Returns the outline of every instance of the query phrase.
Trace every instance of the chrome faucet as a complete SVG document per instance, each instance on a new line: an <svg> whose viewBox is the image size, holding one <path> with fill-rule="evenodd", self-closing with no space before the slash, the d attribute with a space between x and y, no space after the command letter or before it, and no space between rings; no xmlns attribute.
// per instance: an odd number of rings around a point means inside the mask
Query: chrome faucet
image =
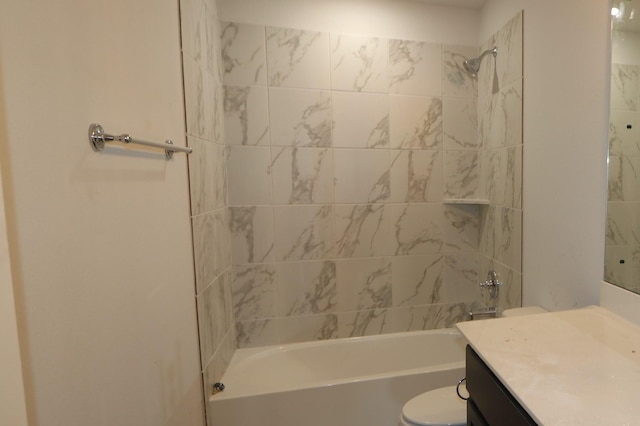
<svg viewBox="0 0 640 426"><path fill-rule="evenodd" d="M498 317L498 309L496 306L496 301L499 295L499 289L502 284L496 271L492 270L488 272L486 281L480 283L479 285L481 294L483 293L485 288L488 290L489 297L494 302L490 303L494 306L486 307L488 306L477 307L475 303L471 306L468 315L470 320L494 318Z"/></svg>
<svg viewBox="0 0 640 426"><path fill-rule="evenodd" d="M468 312L469 320L476 320L494 318L498 317L498 311L496 307L484 307L486 308L472 309Z"/></svg>

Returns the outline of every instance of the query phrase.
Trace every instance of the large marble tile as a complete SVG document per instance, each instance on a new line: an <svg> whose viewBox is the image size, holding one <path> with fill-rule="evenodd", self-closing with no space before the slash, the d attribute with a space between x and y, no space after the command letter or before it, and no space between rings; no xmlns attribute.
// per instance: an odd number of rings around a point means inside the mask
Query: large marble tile
<svg viewBox="0 0 640 426"><path fill-rule="evenodd" d="M518 209L522 209L522 171L523 153L522 146L516 146L500 150L504 167L503 171L504 175L504 189L502 201L504 206Z"/></svg>
<svg viewBox="0 0 640 426"><path fill-rule="evenodd" d="M282 87L291 87L311 89L330 89L330 57L329 34L320 32L289 29L283 28L267 27L266 32L268 75L269 86Z"/></svg>
<svg viewBox="0 0 640 426"><path fill-rule="evenodd" d="M389 202L412 203L437 202L442 200L443 192L443 156L442 151L430 150L391 150L391 157L390 186L391 190Z"/></svg>
<svg viewBox="0 0 640 426"><path fill-rule="evenodd" d="M364 258L360 259L345 259L336 261L336 271L338 295L336 308L340 312L384 308L392 306L392 285L391 262L390 258Z"/></svg>
<svg viewBox="0 0 640 426"><path fill-rule="evenodd" d="M189 147L193 148L193 153L188 156L189 168L189 173L191 209L192 216L198 215L205 212L224 207L226 205L227 191L227 168L226 166L228 153L225 147L221 145L201 140L194 137L188 137L188 143Z"/></svg>
<svg viewBox="0 0 640 426"><path fill-rule="evenodd" d="M627 155L640 156L640 139L639 135L640 123L640 114L634 111L614 110L610 110L609 141L609 154L618 156Z"/></svg>
<svg viewBox="0 0 640 426"><path fill-rule="evenodd" d="M387 207L383 204L360 204L358 205L334 205L334 214L335 250L336 257L343 258L392 255L391 238L391 224Z"/></svg>
<svg viewBox="0 0 640 426"><path fill-rule="evenodd" d="M258 264L254 265L248 265L234 266L232 270L233 275L231 287L234 312L234 317L236 321L256 320L275 317L276 315L276 273L274 264Z"/></svg>
<svg viewBox="0 0 640 426"><path fill-rule="evenodd" d="M508 85L522 78L523 74L523 13L520 12L509 21L489 40L482 46L482 50L488 50L497 47L498 53L495 58L488 56L484 61L490 63L487 69L491 69L491 63L495 64L496 73L501 86ZM490 70L487 75L492 79L493 77ZM485 75L480 74L480 79Z"/></svg>
<svg viewBox="0 0 640 426"><path fill-rule="evenodd" d="M336 203L360 203L383 202L388 199L390 191L390 165L389 152L385 150L334 149L335 202Z"/></svg>
<svg viewBox="0 0 640 426"><path fill-rule="evenodd" d="M491 150L482 152L481 167L485 193L491 203L512 208L521 208L522 200L522 146L511 147Z"/></svg>
<svg viewBox="0 0 640 426"><path fill-rule="evenodd" d="M503 88L496 94L491 96L485 104L479 99L479 110L480 112L478 126L479 136L482 146L486 148L522 145L522 124L523 120L522 111L522 81L518 80L512 84Z"/></svg>
<svg viewBox="0 0 640 426"><path fill-rule="evenodd" d="M640 78L640 66L636 65L612 64L611 75L611 103L610 108L615 110L638 111L638 97L639 93L638 82Z"/></svg>
<svg viewBox="0 0 640 426"><path fill-rule="evenodd" d="M331 339L338 337L338 317L334 314L323 314L319 315L310 315L278 318L277 321L279 328L279 344L295 343L300 342Z"/></svg>
<svg viewBox="0 0 640 426"><path fill-rule="evenodd" d="M214 196L213 194L215 208L220 208L228 206L228 160L230 152L229 147L221 144L215 144L213 151L214 158L212 162L214 169L214 177L213 175L214 182L213 186Z"/></svg>
<svg viewBox="0 0 640 426"><path fill-rule="evenodd" d="M208 72L199 64L194 60L187 56L183 55L185 106L187 134L193 136L210 141L215 141L214 125L215 111L214 99L215 87L216 87L213 75Z"/></svg>
<svg viewBox="0 0 640 426"><path fill-rule="evenodd" d="M435 255L417 256L396 256L391 258L392 264L392 284L393 306L408 306L434 304L442 302L442 295L443 289L446 284L444 280L444 260L443 256L436 254Z"/></svg>
<svg viewBox="0 0 640 426"><path fill-rule="evenodd" d="M479 248L480 216L480 206L474 205L454 204L454 205L444 205L444 213L445 217L444 222L444 251L448 253L463 252L475 252Z"/></svg>
<svg viewBox="0 0 640 426"><path fill-rule="evenodd" d="M605 246L605 281L616 284L622 287L636 292L640 286L638 278L640 275L640 246L635 245L631 246Z"/></svg>
<svg viewBox="0 0 640 426"><path fill-rule="evenodd" d="M334 147L347 148L387 148L389 144L389 100L387 95L380 94L332 91L333 106L333 133Z"/></svg>
<svg viewBox="0 0 640 426"><path fill-rule="evenodd" d="M280 342L278 323L274 317L269 319L265 319L242 321L236 321L236 325L237 345L239 349L264 346L274 345Z"/></svg>
<svg viewBox="0 0 640 426"><path fill-rule="evenodd" d="M274 240L275 242L273 208L270 206L239 206L229 208L229 225L231 236L231 247L233 264L237 265L242 264L273 262L275 258Z"/></svg>
<svg viewBox="0 0 640 426"><path fill-rule="evenodd" d="M625 201L623 187L624 179L623 175L624 171L624 166L627 161L628 157L610 155L608 159L608 201Z"/></svg>
<svg viewBox="0 0 640 426"><path fill-rule="evenodd" d="M437 97L396 96L392 95L390 99L390 134L391 148L402 149L441 149L443 138L442 115L442 99Z"/></svg>
<svg viewBox="0 0 640 426"><path fill-rule="evenodd" d="M364 92L388 93L389 85L389 43L386 39L334 34L332 32L331 37L331 83L332 89L337 90Z"/></svg>
<svg viewBox="0 0 640 426"><path fill-rule="evenodd" d="M265 86L267 82L266 75L265 26L227 22L222 22L221 27L221 51L224 69L223 80L225 84L242 85L258 85Z"/></svg>
<svg viewBox="0 0 640 426"><path fill-rule="evenodd" d="M640 201L640 157L624 156L609 156L609 201Z"/></svg>
<svg viewBox="0 0 640 426"><path fill-rule="evenodd" d="M213 108L212 128L211 132L213 137L213 141L222 145L227 145L225 129L225 116L224 103L226 91L224 85L221 83L215 83L213 90Z"/></svg>
<svg viewBox="0 0 640 426"><path fill-rule="evenodd" d="M455 303L453 304L437 304L395 308L390 311L387 321L392 324L388 326L396 332L415 331L454 327L456 323L466 320L468 316L468 305L464 303Z"/></svg>
<svg viewBox="0 0 640 426"><path fill-rule="evenodd" d="M389 217L392 224L392 239L391 246L395 255L419 255L441 253L444 245L444 216L442 204L396 204L388 205Z"/></svg>
<svg viewBox="0 0 640 426"><path fill-rule="evenodd" d="M201 293L197 297L197 309L200 339L200 350L202 366L206 364L223 342L223 339L231 326L232 316L232 308L229 272L225 272Z"/></svg>
<svg viewBox="0 0 640 426"><path fill-rule="evenodd" d="M522 273L522 220L523 212L519 209L509 209L505 208L503 211L502 226L502 232L500 257L498 259L518 273Z"/></svg>
<svg viewBox="0 0 640 426"><path fill-rule="evenodd" d="M479 253L484 256L495 259L498 253L497 244L500 237L496 235L498 231L497 227L499 223L497 218L499 209L496 205L490 205L488 206L483 206L480 210L479 247Z"/></svg>
<svg viewBox="0 0 640 426"><path fill-rule="evenodd" d="M207 11L204 3L200 0L180 0L181 36L183 54L184 53L204 67L206 67L211 59L209 57L210 50L208 44L214 29L212 24L214 20L210 19L210 15Z"/></svg>
<svg viewBox="0 0 640 426"><path fill-rule="evenodd" d="M444 198L470 199L477 198L479 194L479 180L480 176L479 161L479 153L472 151L444 151Z"/></svg>
<svg viewBox="0 0 640 426"><path fill-rule="evenodd" d="M607 206L606 245L640 245L640 202L621 202L610 201Z"/></svg>
<svg viewBox="0 0 640 426"><path fill-rule="evenodd" d="M296 316L334 312L337 300L336 267L334 261L306 261L304 262L283 262L276 264L277 290L277 312L280 317Z"/></svg>
<svg viewBox="0 0 640 426"><path fill-rule="evenodd" d="M222 27L224 23L220 21L217 12L217 5L208 5L207 7L212 13L214 19L212 24L213 30L209 35L210 39L208 43L209 54L212 59L211 65L213 67L211 71L215 76L216 80L219 84L223 84L224 74L224 62L222 54L222 48L221 36L223 31Z"/></svg>
<svg viewBox="0 0 640 426"><path fill-rule="evenodd" d="M191 211L192 216L198 215L216 209L216 196L215 192L216 180L216 170L218 165L216 161L216 152L217 144L204 141L195 137L187 136L188 146L193 149L193 153L187 157L189 165L189 180Z"/></svg>
<svg viewBox="0 0 640 426"><path fill-rule="evenodd" d="M475 99L455 98L445 98L443 100L443 131L444 149L451 150L462 150L466 149L473 150L479 148L478 125L478 114L477 103Z"/></svg>
<svg viewBox="0 0 640 426"><path fill-rule="evenodd" d="M270 204L272 201L271 178L271 156L269 147L254 147L232 146L230 150L230 154L228 164L229 205L255 205Z"/></svg>
<svg viewBox="0 0 640 426"><path fill-rule="evenodd" d="M445 45L443 48L443 95L452 97L473 98L477 97L478 92L477 79L467 72L463 65L464 61L471 58L478 57L478 47L456 46Z"/></svg>
<svg viewBox="0 0 640 426"><path fill-rule="evenodd" d="M193 217L192 222L193 229L196 285L197 293L199 293L207 287L221 273L231 264L230 247L230 240L227 222L227 216L226 209L220 209L215 211Z"/></svg>
<svg viewBox="0 0 640 426"><path fill-rule="evenodd" d="M331 147L332 143L331 98L330 91L281 88L269 88L269 104L271 139L271 146L327 147Z"/></svg>
<svg viewBox="0 0 640 426"><path fill-rule="evenodd" d="M303 148L272 148L272 167L274 202L278 204L328 204L333 202L333 158L331 149Z"/></svg>
<svg viewBox="0 0 640 426"><path fill-rule="evenodd" d="M479 255L476 253L459 253L445 255L444 278L444 284L442 301L445 303L457 303L466 302L470 303L480 298L479 275Z"/></svg>
<svg viewBox="0 0 640 426"><path fill-rule="evenodd" d="M350 312L344 312L337 314L338 320L338 338L357 337L384 334L400 331L393 328L390 320L392 316L390 309L369 309Z"/></svg>
<svg viewBox="0 0 640 426"><path fill-rule="evenodd" d="M226 141L227 145L270 145L268 96L266 87L250 86L237 86L225 85L224 113L224 122Z"/></svg>
<svg viewBox="0 0 640 426"><path fill-rule="evenodd" d="M326 259L333 258L334 251L333 246L332 205L320 205L316 206L274 206L275 225L276 261L284 261Z"/></svg>
<svg viewBox="0 0 640 426"><path fill-rule="evenodd" d="M441 96L442 92L442 46L438 44L404 40L389 40L389 49L390 93L409 95L418 95Z"/></svg>

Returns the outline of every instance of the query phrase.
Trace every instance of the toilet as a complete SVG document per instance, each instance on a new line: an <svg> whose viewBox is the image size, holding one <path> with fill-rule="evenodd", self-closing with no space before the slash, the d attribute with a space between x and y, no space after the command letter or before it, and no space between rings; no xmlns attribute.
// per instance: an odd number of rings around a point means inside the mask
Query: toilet
<svg viewBox="0 0 640 426"><path fill-rule="evenodd" d="M426 392L415 397L408 401L403 407L399 422L399 426L463 426L467 424L466 419L466 401L458 397L455 385L436 389ZM535 314L549 312L540 307L535 306L533 307L526 307L509 309L502 312L502 317L511 317Z"/></svg>
<svg viewBox="0 0 640 426"><path fill-rule="evenodd" d="M466 401L458 397L456 393L456 386L448 386L429 391L419 395L408 401L403 407L399 425L405 426L466 425Z"/></svg>

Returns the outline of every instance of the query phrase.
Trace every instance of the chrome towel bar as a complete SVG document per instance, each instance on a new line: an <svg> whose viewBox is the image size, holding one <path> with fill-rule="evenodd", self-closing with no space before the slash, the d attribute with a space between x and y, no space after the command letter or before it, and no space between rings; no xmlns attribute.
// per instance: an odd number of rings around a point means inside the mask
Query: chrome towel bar
<svg viewBox="0 0 640 426"><path fill-rule="evenodd" d="M134 139L128 134L123 134L116 136L105 133L103 127L99 124L92 123L89 127L88 134L90 144L93 150L97 152L103 150L106 142L118 141L129 144L129 143L142 145L164 149L165 153L167 159L171 159L174 152L182 152L188 154L192 154L192 148L188 147L183 147L173 146L173 142L170 140L166 140L164 144L160 143L150 142L142 140Z"/></svg>

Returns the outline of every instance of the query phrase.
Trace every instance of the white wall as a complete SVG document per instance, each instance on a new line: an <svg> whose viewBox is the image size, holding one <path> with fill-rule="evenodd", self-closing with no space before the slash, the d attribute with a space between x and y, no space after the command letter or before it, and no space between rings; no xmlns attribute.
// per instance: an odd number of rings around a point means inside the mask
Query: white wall
<svg viewBox="0 0 640 426"><path fill-rule="evenodd" d="M476 45L479 26L479 11L471 9L443 7L410 0L322 0L272 0L268 1L254 0L235 1L231 0L219 0L218 5L220 18L225 21L248 23L357 35L425 41L462 45Z"/></svg>
<svg viewBox="0 0 640 426"><path fill-rule="evenodd" d="M140 138L160 141L169 138L184 146L184 116L180 60L178 1L158 2L151 0L114 0L37 2L32 0L6 0L0 7L0 79L4 88L3 111L7 127L3 163L13 277L16 282L18 322L24 341L25 382L30 419L33 425L203 425L194 294L193 260L190 233L186 159L182 153L165 162L162 151L110 147L103 153L92 152L87 140L87 127L93 121L101 122L109 133L128 132Z"/></svg>
<svg viewBox="0 0 640 426"><path fill-rule="evenodd" d="M609 51L609 2L605 0L567 0L560 2L549 0L490 0L483 10L480 35L483 39L505 20L519 10L524 8L524 146L523 201L524 215L523 238L523 304L540 305L548 309L562 309L599 303L599 284L603 276L606 193L607 184L606 171L608 119Z"/></svg>
<svg viewBox="0 0 640 426"><path fill-rule="evenodd" d="M2 180L0 175L0 340L2 347L0 354L0 399L0 425L27 426L27 417L21 361L14 299L13 282L10 267L10 261L8 241L6 231L6 220L4 208L4 199L2 187ZM3 127L0 118L0 141L3 137L2 133ZM0 85L0 94L2 93Z"/></svg>

